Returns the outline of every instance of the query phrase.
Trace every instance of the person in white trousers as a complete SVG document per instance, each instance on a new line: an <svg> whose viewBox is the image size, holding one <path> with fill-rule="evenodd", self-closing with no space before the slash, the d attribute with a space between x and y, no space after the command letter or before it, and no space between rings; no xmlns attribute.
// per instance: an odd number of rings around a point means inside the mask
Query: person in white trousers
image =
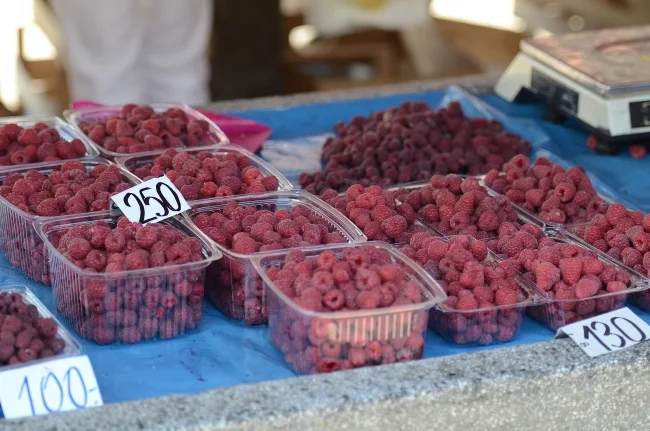
<svg viewBox="0 0 650 431"><path fill-rule="evenodd" d="M209 102L209 76L208 47L212 26L213 0L51 0L51 4L59 21L66 46L69 81L73 100L90 100L105 104L172 102L199 104Z"/></svg>

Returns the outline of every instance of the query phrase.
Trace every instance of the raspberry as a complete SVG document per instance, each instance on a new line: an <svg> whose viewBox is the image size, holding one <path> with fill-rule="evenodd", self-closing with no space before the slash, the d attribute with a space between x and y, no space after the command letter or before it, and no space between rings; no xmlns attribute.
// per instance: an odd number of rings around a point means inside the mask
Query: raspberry
<svg viewBox="0 0 650 431"><path fill-rule="evenodd" d="M478 303L474 296L470 295L469 296L465 296L461 298L459 298L458 302L456 305L456 309L461 310L474 310L478 308Z"/></svg>
<svg viewBox="0 0 650 431"><path fill-rule="evenodd" d="M381 222L380 226L382 231L390 238L394 238L401 233L406 232L408 225L405 218L399 215L395 215Z"/></svg>
<svg viewBox="0 0 650 431"><path fill-rule="evenodd" d="M578 299L582 299L593 296L598 292L599 286L597 282L590 279L582 278L576 285L575 294Z"/></svg>
<svg viewBox="0 0 650 431"><path fill-rule="evenodd" d="M629 152L632 157L638 159L644 158L647 154L647 150L645 146L640 144L634 144L636 145L631 145L629 148Z"/></svg>
<svg viewBox="0 0 650 431"><path fill-rule="evenodd" d="M569 285L574 285L579 281L583 271L583 260L579 258L564 258L559 261L559 268L561 275L562 279Z"/></svg>
<svg viewBox="0 0 650 431"><path fill-rule="evenodd" d="M542 289L546 291L550 290L553 286L553 285L559 281L561 276L560 272L558 268L552 264L548 262L541 262L537 267L535 271L536 282L538 286Z"/></svg>
<svg viewBox="0 0 650 431"><path fill-rule="evenodd" d="M617 203L610 205L605 214L610 224L615 225L617 221L626 217L627 217L628 213L627 209L622 205Z"/></svg>
<svg viewBox="0 0 650 431"><path fill-rule="evenodd" d="M519 302L517 296L517 292L511 289L505 288L501 288L496 291L495 296L495 302L498 306L517 304L515 303Z"/></svg>
<svg viewBox="0 0 650 431"><path fill-rule="evenodd" d="M68 252L73 259L81 260L85 258L91 250L92 248L91 244L86 240L82 238L74 238L68 245Z"/></svg>
<svg viewBox="0 0 650 431"><path fill-rule="evenodd" d="M104 244L106 251L110 253L119 253L123 251L126 244L126 240L123 234L117 231L113 231L107 235Z"/></svg>

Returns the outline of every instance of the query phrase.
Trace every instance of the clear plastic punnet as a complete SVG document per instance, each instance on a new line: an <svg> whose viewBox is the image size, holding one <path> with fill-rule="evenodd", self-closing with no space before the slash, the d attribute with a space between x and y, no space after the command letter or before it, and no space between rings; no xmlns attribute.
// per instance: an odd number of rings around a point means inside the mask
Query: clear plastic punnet
<svg viewBox="0 0 650 431"><path fill-rule="evenodd" d="M256 255L252 261L267 288L270 337L273 343L283 354L286 362L298 374L314 374L367 366L420 359L423 353L428 312L432 307L446 299L443 289L430 275L396 248L382 242L369 242L362 244L334 245L301 249L307 259L315 258L325 251L331 251L341 258L345 250L367 248L387 253L392 263L402 268L407 281L416 283L420 292L420 302L382 308L326 312L316 312L305 308L286 295L280 287L272 281L267 272L273 268L280 268L286 262L289 250Z"/></svg>
<svg viewBox="0 0 650 431"><path fill-rule="evenodd" d="M420 190L431 185L430 181L423 181L419 182L414 182L393 187L388 190L396 192L396 198L399 203L409 203L407 197L411 192ZM441 236L449 236L454 234L443 233L440 228L440 222L428 220L419 213L418 209L416 209L417 216L416 217L417 221ZM523 224L527 223L538 224L537 222L526 213L518 210L518 207L510 202L510 204L518 213L516 222ZM479 238L475 235L469 235L481 240L488 240L496 237L496 233L492 233ZM474 178L480 182L482 177L483 176L477 176L455 175L463 179ZM492 195L493 191L486 187L487 193ZM422 208L426 205L422 203Z"/></svg>
<svg viewBox="0 0 650 431"><path fill-rule="evenodd" d="M567 236L562 232L557 232L552 238L556 243L574 245L588 251L595 258L602 262L604 266L611 265L615 272L614 281L626 282L627 288L611 292L607 290L607 285L600 289L598 294L589 297L564 299L550 291L545 293L549 299L546 304L529 307L527 313L531 316L551 329L555 331L561 327L572 323L599 315L624 307L629 297L641 296L647 293L650 286L650 281L646 278L603 253ZM531 277L527 282L536 283L535 278Z"/></svg>
<svg viewBox="0 0 650 431"><path fill-rule="evenodd" d="M0 365L0 371L5 371L9 369L32 365L36 363L60 358L66 356L74 356L81 353L81 345L77 340L58 320L32 292L27 287L17 284L0 285L0 308L6 297L19 295L22 299L23 303L29 307L34 306L39 318L48 319L52 319L57 327L57 331L55 335L43 342L43 344L38 343L40 350L37 352L31 349L34 359L27 362L21 362L11 365Z"/></svg>
<svg viewBox="0 0 650 431"><path fill-rule="evenodd" d="M23 128L28 128L33 127L38 123L42 123L57 131L61 139L69 142L75 139L79 139L85 148L85 155L66 160L82 160L95 159L101 156L99 152L88 138L82 133L58 117L52 116L21 116L19 117L10 117L0 118L0 127L9 124L15 124ZM52 161L37 162L24 164L0 166L0 171L21 166L27 166L33 169L37 169L43 166L49 165Z"/></svg>
<svg viewBox="0 0 650 431"><path fill-rule="evenodd" d="M203 152L207 152L213 155L225 156L229 154L233 154L246 157L251 161L252 166L256 167L264 176L273 176L277 178L278 182L278 190L289 190L293 189L292 184L277 170L269 164L252 153L240 147L233 145L225 145L215 149L174 149L179 152L185 152L193 156ZM154 159L162 154L158 151L154 151L130 156L119 157L115 161L119 166L133 174L142 181L145 176L142 172L153 166Z"/></svg>
<svg viewBox="0 0 650 431"><path fill-rule="evenodd" d="M181 218L166 219L162 223L175 229L186 237L198 238L201 244L203 260L159 267L111 272L97 272L80 268L62 254L52 242L72 228L104 221L114 228L117 220L108 211L53 220L36 221L34 225L46 245L54 297L58 310L81 336L99 344L122 343L137 343L150 340L174 338L198 327L201 322L206 269L213 262L221 258L221 253L207 241L203 235Z"/></svg>
<svg viewBox="0 0 650 431"><path fill-rule="evenodd" d="M222 259L213 262L208 269L206 281L206 295L211 303L227 316L241 320L250 325L267 323L267 308L264 284L253 266L252 260L255 256L265 254L266 252L247 254L238 253L216 242L211 241L223 254ZM296 190L249 196L240 196L218 201L212 199L194 202L191 209L186 213L186 217L192 221L202 214L210 215L224 210L228 204L234 202L243 207L253 207L259 210L269 210L274 212L280 210L291 210L299 206L305 208L308 214L315 216L317 220L322 220L330 233L338 232L347 243L366 242L366 237L355 225L321 200L306 192Z"/></svg>
<svg viewBox="0 0 650 431"><path fill-rule="evenodd" d="M597 249L594 245L590 244L583 238L585 229L591 225L591 223L586 224L573 225L561 232L561 235L565 235L571 238L571 239L596 252L603 252ZM650 311L650 289L648 290L644 290L631 294L628 299L629 299L630 303L646 311ZM650 286L650 279L638 271L626 265L620 260L605 253L606 254L641 280L646 280Z"/></svg>
<svg viewBox="0 0 650 431"><path fill-rule="evenodd" d="M0 250L4 251L9 262L16 267L20 268L32 280L50 285L48 266L45 257L43 243L33 227L33 222L39 220L46 220L61 217L65 220L68 216L45 217L23 211L0 195ZM44 163L38 167L27 165L0 171L0 185L4 184L5 179L11 174L25 174L31 170L35 170L43 174L49 174L60 169L66 161ZM113 162L98 158L93 160L80 160L88 171L99 166L115 166ZM120 168L121 180L132 185L138 184L138 178Z"/></svg>
<svg viewBox="0 0 650 431"><path fill-rule="evenodd" d="M102 156L112 160L117 157L126 155L125 154L108 150L98 143L91 140L81 129L80 124L85 122L104 121L112 117L119 116L123 106L98 106L78 109L74 109L66 110L63 114L65 119L81 134L86 137L88 141L92 143L101 154ZM184 104L170 104L158 103L147 105L152 107L156 113L162 113L170 109L177 109L182 110L189 119L202 120L207 122L209 126L208 133L206 141L199 146L192 148L212 148L229 143L230 141L223 131L212 121L198 111Z"/></svg>
<svg viewBox="0 0 650 431"><path fill-rule="evenodd" d="M503 260L483 246L484 259L473 254L472 242L486 242L463 236L452 236L447 238L417 239L424 244L420 247L427 252L423 257L418 250L416 259L443 287L449 296L448 300L435 306L429 313L429 327L445 339L458 345L488 345L507 342L515 338L521 326L525 309L530 306L546 302L546 296L537 287L526 282L520 274L515 274L512 280L505 279L499 267ZM451 254L451 246L456 243L464 244L462 253L472 252L473 257L467 254L467 258L460 261ZM445 241L449 246L449 251L442 249L439 256L433 257L430 251L431 247L440 250L442 245L436 247L435 241ZM460 305L463 294L471 297L474 306L470 309ZM470 275L480 270L478 280L472 280ZM470 268L468 262L473 260L476 268Z"/></svg>

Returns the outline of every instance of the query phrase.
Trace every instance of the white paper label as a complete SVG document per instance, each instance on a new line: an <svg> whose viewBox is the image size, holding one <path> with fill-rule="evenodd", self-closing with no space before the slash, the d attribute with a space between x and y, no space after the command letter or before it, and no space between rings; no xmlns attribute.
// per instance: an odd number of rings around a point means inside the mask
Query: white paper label
<svg viewBox="0 0 650 431"><path fill-rule="evenodd" d="M180 192L166 175L163 175L144 182L113 196L112 200L123 214L131 221L143 224L155 223L179 214L190 209L190 207Z"/></svg>
<svg viewBox="0 0 650 431"><path fill-rule="evenodd" d="M91 407L102 406L103 402L96 378L88 357L84 355L54 360L0 372L0 402L5 417L9 419L23 417L42 415Z"/></svg>
<svg viewBox="0 0 650 431"><path fill-rule="evenodd" d="M563 327L558 330L556 338L565 335L570 337L577 344L591 357L596 357L608 353L624 349L645 341L650 337L650 326L637 316L628 308L623 308L611 312L577 322Z"/></svg>

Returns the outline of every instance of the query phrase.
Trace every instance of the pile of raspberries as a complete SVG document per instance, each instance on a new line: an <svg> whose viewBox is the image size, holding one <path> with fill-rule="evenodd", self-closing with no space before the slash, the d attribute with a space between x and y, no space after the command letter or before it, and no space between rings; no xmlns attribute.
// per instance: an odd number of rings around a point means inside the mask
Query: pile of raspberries
<svg viewBox="0 0 650 431"><path fill-rule="evenodd" d="M111 196L126 190L133 186L123 180L119 169L115 166L103 166L87 167L80 161L67 161L62 164L59 169L48 173L43 173L37 170L30 170L25 173L13 173L5 177L0 188L0 195L17 208L29 214L48 217L52 216L77 214L98 211L108 210L110 206L109 200Z"/></svg>
<svg viewBox="0 0 650 431"><path fill-rule="evenodd" d="M79 122L78 127L93 141L98 145L109 151L123 154L182 147L195 147L206 146L216 144L210 138L208 121L191 118L181 109L171 108L162 113L156 113L151 106L143 105L128 104L123 106L120 113L107 119L103 119Z"/></svg>
<svg viewBox="0 0 650 431"><path fill-rule="evenodd" d="M574 167L567 170L543 157L538 158L532 166L528 157L519 154L503 166L503 173L495 169L488 172L484 179L484 184L497 192L505 195L515 204L547 223L564 224L587 222L597 215L605 213L608 206L606 202L597 195L588 176L579 167Z"/></svg>
<svg viewBox="0 0 650 431"><path fill-rule="evenodd" d="M272 175L265 176L253 163L249 157L235 152L214 152L200 151L196 155L185 152L179 152L173 149L169 149L153 159L153 163L138 166L132 170L134 174L145 181L157 176L165 174L181 192L187 201L191 200L249 194L258 194L278 190L279 184L278 178Z"/></svg>
<svg viewBox="0 0 650 431"><path fill-rule="evenodd" d="M58 326L53 319L40 316L37 307L26 301L19 292L0 292L0 366L13 365L54 356L62 352L65 348L65 342L57 336Z"/></svg>
<svg viewBox="0 0 650 431"><path fill-rule="evenodd" d="M429 326L442 336L458 344L474 344L487 345L497 342L506 342L514 337L523 320L524 308L516 305L527 300L529 296L514 279L514 273L510 268L489 256L486 243L463 235L452 236L447 240L422 233L412 236L410 243L402 248L403 252L414 259L442 284L449 298L443 304L443 310L433 309L430 313Z"/></svg>
<svg viewBox="0 0 650 431"><path fill-rule="evenodd" d="M189 237L168 225L162 224L141 225L129 222L126 217L120 217L115 227L106 222L92 222L50 234L51 243L73 264L79 268L98 273L118 273L119 277L73 276L70 270L52 274L54 293L58 308L62 315L69 319L81 335L100 344L106 344L114 342L134 343L159 337L165 339L173 338L199 325L202 315L202 302L204 291L204 271L197 269L178 269L173 272L165 271L164 267L203 260L202 245L198 238ZM129 276L129 272L148 268L162 268L150 275L139 275Z"/></svg>
<svg viewBox="0 0 650 431"><path fill-rule="evenodd" d="M0 166L21 165L39 162L46 162L81 158L87 155L87 150L83 143L80 139L75 138L68 142L60 136L57 130L43 123L37 123L32 127L22 127L14 122L0 126Z"/></svg>
<svg viewBox="0 0 650 431"><path fill-rule="evenodd" d="M605 262L597 257L596 253L580 245L568 241L541 236L536 236L524 226L521 231L515 233L502 230L496 250L504 260L503 264L520 273L543 290L550 299L555 299L553 303L529 308L528 313L554 330L562 326L619 308L625 304L626 295L601 296L624 291L631 286L630 274L624 269Z"/></svg>
<svg viewBox="0 0 650 431"><path fill-rule="evenodd" d="M303 205L298 205L288 209L278 209L274 211L266 209L259 209L254 205L247 205L230 202L220 211L202 212L192 217L192 221L211 239L223 247L239 254L249 255L258 252L265 252L290 248L347 242L346 238L326 220ZM218 309L228 316L243 320L250 325L266 323L267 311L264 302L264 290L261 280L248 260L224 253L223 258L211 265L206 286L207 297Z"/></svg>
<svg viewBox="0 0 650 431"><path fill-rule="evenodd" d="M356 116L347 124L340 123L335 126L336 137L329 138L324 145L321 156L326 165L322 172L300 174L299 183L306 191L319 195L328 188L341 192L356 182L364 186L377 185L384 187L396 184L429 179L434 174L446 174L451 173L477 175L493 169L500 170L505 162L517 154L529 154L531 144L517 135L504 131L501 123L495 120L466 117L459 102L451 102L448 107L435 110L421 102L406 102L399 106L371 114L367 117Z"/></svg>
<svg viewBox="0 0 650 431"><path fill-rule="evenodd" d="M429 183L416 189L412 190L402 188L397 191L397 197L399 201L414 209L421 220L444 235L467 235L479 239L494 237L503 222L517 222L518 214L505 196L489 196L486 189L474 178L463 178L457 175L435 175L430 178Z"/></svg>
<svg viewBox="0 0 650 431"><path fill-rule="evenodd" d="M365 187L359 184L353 184L342 196L332 189L326 190L320 197L347 217L360 228L368 239L393 243L407 243L413 233L427 231L426 227L416 221L416 213L410 205L397 203L395 192L384 190L377 186Z"/></svg>
<svg viewBox="0 0 650 431"><path fill-rule="evenodd" d="M588 243L643 275L650 276L650 215L644 215L639 211L629 211L623 205L615 203L610 206L604 215L597 215L588 225L575 228L574 232L581 238ZM632 296L633 302L644 309L650 310L650 292L644 291Z"/></svg>
<svg viewBox="0 0 650 431"><path fill-rule="evenodd" d="M309 258L299 250L290 250L280 267L268 269L267 274L277 288L302 309L314 312L333 313L331 319L313 318L297 312L277 296L271 295L270 329L273 342L283 353L288 364L299 373L321 373L372 365L401 362L422 358L427 312L389 313L372 317L347 318L338 320L335 313L354 310L370 310L403 306L423 302L422 287L418 282L409 279L402 263L389 255L386 251L370 245L358 245L337 251L327 250Z"/></svg>

